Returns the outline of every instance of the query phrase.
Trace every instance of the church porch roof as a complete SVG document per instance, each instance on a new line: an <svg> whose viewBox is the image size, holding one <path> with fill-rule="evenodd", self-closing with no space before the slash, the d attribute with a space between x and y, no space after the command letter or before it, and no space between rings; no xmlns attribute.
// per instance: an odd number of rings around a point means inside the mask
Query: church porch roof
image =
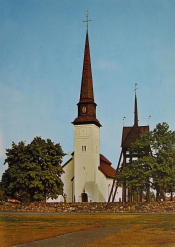
<svg viewBox="0 0 175 247"><path fill-rule="evenodd" d="M99 170L108 178L114 178L116 174L116 170L111 166L112 163L104 156L101 154L100 155L100 163Z"/></svg>

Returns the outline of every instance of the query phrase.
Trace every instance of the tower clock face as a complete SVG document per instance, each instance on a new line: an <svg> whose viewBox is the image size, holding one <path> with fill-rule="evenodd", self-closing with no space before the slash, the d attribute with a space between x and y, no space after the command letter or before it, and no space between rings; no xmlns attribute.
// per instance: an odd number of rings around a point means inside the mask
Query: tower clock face
<svg viewBox="0 0 175 247"><path fill-rule="evenodd" d="M87 110L86 106L83 106L82 109L82 113L85 114Z"/></svg>

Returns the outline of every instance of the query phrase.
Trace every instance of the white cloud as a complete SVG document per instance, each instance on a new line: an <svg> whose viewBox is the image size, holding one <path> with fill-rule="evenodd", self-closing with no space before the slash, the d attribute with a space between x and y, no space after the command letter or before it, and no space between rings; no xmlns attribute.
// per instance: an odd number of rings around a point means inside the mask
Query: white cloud
<svg viewBox="0 0 175 247"><path fill-rule="evenodd" d="M99 69L111 71L120 71L121 69L120 65L115 61L117 60L113 60L103 59L99 61L98 61L96 65L96 68Z"/></svg>

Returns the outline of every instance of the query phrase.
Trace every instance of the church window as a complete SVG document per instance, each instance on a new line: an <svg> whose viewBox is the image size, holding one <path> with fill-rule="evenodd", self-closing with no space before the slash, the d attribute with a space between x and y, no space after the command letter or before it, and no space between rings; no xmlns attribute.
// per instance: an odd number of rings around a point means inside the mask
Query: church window
<svg viewBox="0 0 175 247"><path fill-rule="evenodd" d="M86 152L86 146L82 146L82 151L85 152Z"/></svg>

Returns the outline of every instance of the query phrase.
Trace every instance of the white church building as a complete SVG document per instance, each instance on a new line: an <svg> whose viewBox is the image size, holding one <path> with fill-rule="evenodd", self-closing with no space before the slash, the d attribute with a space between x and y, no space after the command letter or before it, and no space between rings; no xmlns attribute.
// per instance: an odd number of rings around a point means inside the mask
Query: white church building
<svg viewBox="0 0 175 247"><path fill-rule="evenodd" d="M69 202L107 202L109 197L114 178L116 174L116 170L111 166L111 162L104 156L100 152L100 131L101 125L96 116L96 109L97 105L94 100L93 84L90 53L88 30L87 29L85 45L81 87L79 103L78 104L78 115L72 123L74 126L74 151L71 158L63 165L64 173L61 178L64 184L64 201ZM122 188L118 188L114 201L121 201L122 195Z"/></svg>

